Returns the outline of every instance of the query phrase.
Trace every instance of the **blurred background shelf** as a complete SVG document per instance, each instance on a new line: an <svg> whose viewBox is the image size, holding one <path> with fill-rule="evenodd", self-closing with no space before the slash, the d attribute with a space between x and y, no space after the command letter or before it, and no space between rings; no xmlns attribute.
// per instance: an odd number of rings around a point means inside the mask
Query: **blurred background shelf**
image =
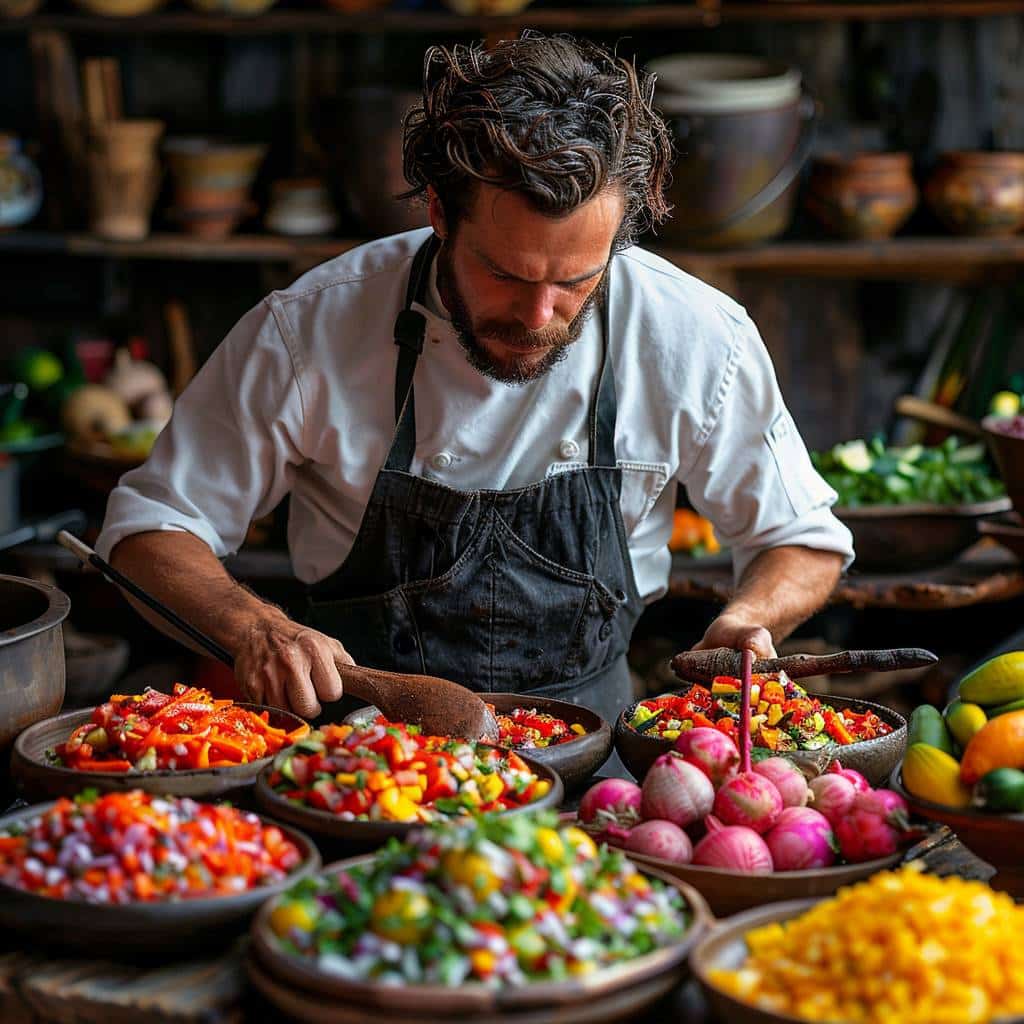
<svg viewBox="0 0 1024 1024"><path fill-rule="evenodd" d="M816 277L891 280L934 280L967 284L1017 279L1024 264L1024 236L999 239L936 237L910 237L876 241L782 241L745 249L701 251L652 246L654 250L680 267L702 275L748 272ZM86 233L18 231L0 234L0 253L53 254L143 260L279 263L298 269L311 267L363 243L361 238L291 238L260 234L238 234L221 241L207 241L176 233L157 233L140 242L109 242Z"/></svg>
<svg viewBox="0 0 1024 1024"><path fill-rule="evenodd" d="M888 3L771 2L723 3L640 4L602 7L539 7L508 15L463 15L442 11L400 10L373 10L351 13L317 10L275 10L255 16L214 15L179 11L121 18L72 13L43 14L0 20L0 33L54 30L75 33L193 33L249 35L297 32L361 33L374 31L430 34L440 32L501 32L527 26L547 30L601 31L681 28L745 22L883 21L929 18L973 18L1024 13L1024 0L905 0Z"/></svg>

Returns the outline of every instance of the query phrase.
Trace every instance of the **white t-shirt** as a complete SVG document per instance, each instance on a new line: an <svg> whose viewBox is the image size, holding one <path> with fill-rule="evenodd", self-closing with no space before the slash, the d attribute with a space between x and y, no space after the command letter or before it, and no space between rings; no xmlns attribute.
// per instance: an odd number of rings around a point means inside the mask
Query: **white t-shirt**
<svg viewBox="0 0 1024 1024"><path fill-rule="evenodd" d="M394 433L395 318L403 305L411 259L430 231L423 229L369 243L320 265L284 291L274 292L240 320L175 404L174 414L144 465L126 474L111 495L98 551L104 558L124 536L151 530L187 530L206 542L219 558L238 550L251 520L267 513L290 491L289 547L296 576L310 584L331 574L347 557ZM761 549L796 544L853 557L851 535L829 510L837 496L814 470L782 397L765 347L745 311L725 295L636 246L613 258L609 283L611 351L618 401L615 449L622 472L622 512L639 592L649 602L666 592L676 485L682 482L696 510L710 518L722 543L731 546L737 575ZM415 372L416 454L410 471L460 490L518 488L588 461L588 414L601 358L601 316L596 310L566 358L540 380L515 388L485 377L469 364L432 286L427 316L427 340Z"/></svg>

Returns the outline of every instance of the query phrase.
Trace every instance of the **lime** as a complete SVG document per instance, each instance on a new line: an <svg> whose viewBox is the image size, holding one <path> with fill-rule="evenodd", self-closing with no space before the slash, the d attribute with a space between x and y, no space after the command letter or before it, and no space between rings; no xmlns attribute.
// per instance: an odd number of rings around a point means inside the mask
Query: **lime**
<svg viewBox="0 0 1024 1024"><path fill-rule="evenodd" d="M990 414L1002 418L1010 418L1015 416L1019 413L1021 406L1020 396L1011 391L1001 391L993 396L990 406Z"/></svg>
<svg viewBox="0 0 1024 1024"><path fill-rule="evenodd" d="M22 351L15 359L13 369L15 378L24 382L33 390L42 391L57 383L63 376L64 370L61 362L52 352L33 348Z"/></svg>

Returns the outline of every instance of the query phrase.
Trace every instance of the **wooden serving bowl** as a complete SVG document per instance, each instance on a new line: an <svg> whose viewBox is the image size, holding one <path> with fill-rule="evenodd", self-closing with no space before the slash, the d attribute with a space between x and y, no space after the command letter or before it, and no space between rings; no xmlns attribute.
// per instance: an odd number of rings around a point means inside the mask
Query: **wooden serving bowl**
<svg viewBox="0 0 1024 1024"><path fill-rule="evenodd" d="M140 789L152 794L184 796L199 799L221 798L254 785L259 774L273 759L269 757L238 766L179 770L164 769L148 772L115 772L83 771L49 764L45 752L67 739L74 729L91 720L93 708L64 713L37 723L21 733L15 742L11 758L11 772L27 799L33 801L76 795L84 789L91 788L106 792ZM270 725L291 731L306 723L301 718L281 709L239 702L236 706L255 712L270 711Z"/></svg>
<svg viewBox="0 0 1024 1024"><path fill-rule="evenodd" d="M273 767L272 762L265 765L256 782L255 797L265 813L276 820L287 822L321 840L326 840L331 851L340 843L351 851L366 851L377 848L393 837L402 838L420 824L415 822L375 821L346 821L329 812L297 804L276 793L269 784L268 779ZM499 813L516 814L557 807L562 801L564 790L560 777L553 769L528 757L521 758L539 778L547 780L550 784L549 793L527 805Z"/></svg>
<svg viewBox="0 0 1024 1024"><path fill-rule="evenodd" d="M455 987L418 985L394 986L352 981L318 970L312 963L280 952L268 922L277 900L268 901L260 910L251 928L252 953L257 966L253 980L275 1004L278 990L293 994L288 1006L277 1005L302 1020L356 1020L372 1022L399 1018L407 1024L424 1024L450 1017L462 1022L523 1021L531 1024L631 1020L686 978L688 953L711 923L712 917L700 893L678 879L642 865L641 871L681 891L693 915L691 926L680 942L633 960L561 982L540 982L507 989L496 989L474 982ZM373 858L361 857L334 863L324 870L329 873L351 868ZM332 1007L326 1015L313 1016L301 1009L305 1007ZM333 1017L333 1007L345 1007L341 1016ZM261 976L271 983L265 987L260 984Z"/></svg>
<svg viewBox="0 0 1024 1024"><path fill-rule="evenodd" d="M303 853L303 862L282 881L230 896L219 896L160 903L96 904L80 900L61 900L30 893L0 883L0 926L5 934L26 936L41 943L72 947L96 955L132 958L143 957L217 944L240 932L262 902L319 870L322 860L313 842L301 832L261 817L264 825L276 825ZM49 811L53 802L17 811L0 819L0 829Z"/></svg>
<svg viewBox="0 0 1024 1024"><path fill-rule="evenodd" d="M839 760L845 768L852 768L864 775L873 786L882 785L902 757L906 747L907 721L895 711L879 704L854 698L812 693L808 693L809 697L816 698L836 708L867 709L875 712L885 722L893 727L893 732L885 736L844 746L835 746L814 751L779 752L779 756L785 756L799 764L816 763L824 752ZM620 715L615 725L615 746L624 764L638 780L642 780L657 757L673 748L675 742L637 732L628 723L637 706L637 702L627 707Z"/></svg>
<svg viewBox="0 0 1024 1024"><path fill-rule="evenodd" d="M579 724L586 730L585 734L556 746L541 748L513 748L518 753L555 770L559 776L567 794L574 793L584 786L607 759L613 748L611 725L593 711L569 702L547 697L510 693L481 693L480 697L494 706L499 713L508 713L519 707L534 708L538 711L561 719L570 725ZM357 724L372 721L379 712L375 707L369 706L355 710L345 718L346 723Z"/></svg>
<svg viewBox="0 0 1024 1024"><path fill-rule="evenodd" d="M893 769L888 786L903 797L912 813L922 818L947 825L971 852L994 867L997 873L989 882L992 888L1007 892L1018 900L1024 900L1024 813L999 813L968 808L953 808L924 800L910 793L902 784L902 762Z"/></svg>

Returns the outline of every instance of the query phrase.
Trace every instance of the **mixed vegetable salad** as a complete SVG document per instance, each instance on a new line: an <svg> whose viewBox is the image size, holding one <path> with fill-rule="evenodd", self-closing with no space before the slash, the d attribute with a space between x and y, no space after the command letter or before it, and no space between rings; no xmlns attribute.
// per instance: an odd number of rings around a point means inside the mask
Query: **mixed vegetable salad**
<svg viewBox="0 0 1024 1024"><path fill-rule="evenodd" d="M751 687L751 730L754 746L774 751L817 750L832 742L844 746L892 733L892 727L871 710L859 713L847 708L837 710L813 697L781 671L775 675L754 674ZM740 718L741 681L737 678L724 676L714 679L711 689L695 683L681 693L671 693L640 702L628 722L632 727L649 735L667 740L676 740L680 733L695 727L713 727L736 739Z"/></svg>
<svg viewBox="0 0 1024 1024"><path fill-rule="evenodd" d="M568 742L586 733L585 727L577 723L570 725L561 719L533 708L517 707L508 713L499 713L492 705L487 705L497 720L499 731L498 745L527 749L539 749Z"/></svg>
<svg viewBox="0 0 1024 1024"><path fill-rule="evenodd" d="M424 822L472 812L501 811L523 806L548 794L550 783L537 777L515 752L447 737L425 736L414 726L378 720L362 725L327 725L277 756L268 782L277 793L291 801L337 815L341 820Z"/></svg>
<svg viewBox="0 0 1024 1024"><path fill-rule="evenodd" d="M467 981L502 987L580 975L657 950L682 938L689 925L689 914L679 891L640 874L622 854L596 845L579 827L560 827L553 812L507 818L482 817L457 826L434 827L415 833L403 843L394 840L370 862L334 874L301 881L277 901L268 921L282 952L313 960L321 970L349 979L395 984L438 984L456 987Z"/></svg>
<svg viewBox="0 0 1024 1024"><path fill-rule="evenodd" d="M962 504L993 499L1005 495L1005 488L988 463L984 443L964 445L954 436L936 447L914 445L902 448L886 446L882 438L876 437L869 442L857 440L835 446L829 451L812 453L811 458L816 469L837 492L839 507L917 503Z"/></svg>
<svg viewBox="0 0 1024 1024"><path fill-rule="evenodd" d="M70 769L115 772L197 769L234 766L271 756L310 732L305 724L291 732L269 725L269 711L255 713L228 700L216 700L208 690L177 683L169 695L148 688L142 695L115 695L94 710L90 721L75 729L66 741L47 753L53 763Z"/></svg>
<svg viewBox="0 0 1024 1024"><path fill-rule="evenodd" d="M0 883L47 897L110 904L173 901L199 897L226 896L283 880L303 861L301 851L279 828L263 824L257 816L223 805L200 804L189 799L154 796L135 790L101 795L89 790L72 800L64 798L37 815L0 829Z"/></svg>

